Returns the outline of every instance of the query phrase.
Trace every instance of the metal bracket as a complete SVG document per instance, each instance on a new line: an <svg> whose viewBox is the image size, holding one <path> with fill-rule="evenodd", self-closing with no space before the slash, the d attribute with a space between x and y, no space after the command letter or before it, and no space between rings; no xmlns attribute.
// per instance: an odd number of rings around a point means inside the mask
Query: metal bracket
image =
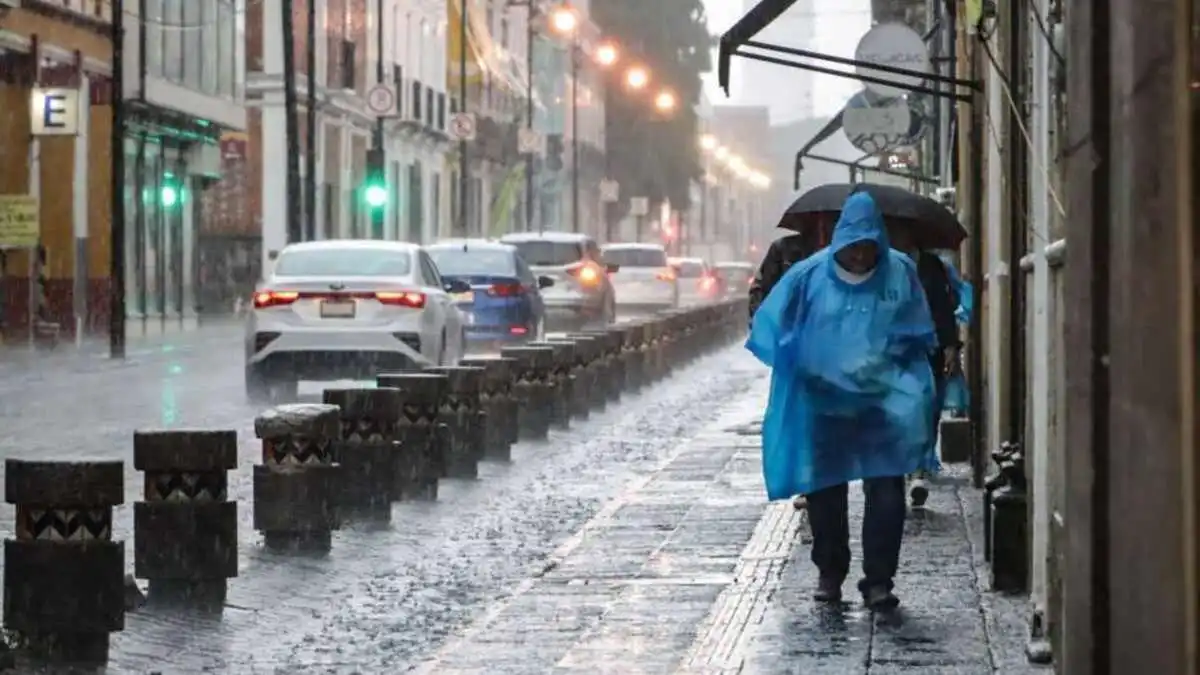
<svg viewBox="0 0 1200 675"><path fill-rule="evenodd" d="M747 52L740 48L731 53L737 56L828 75L888 86L914 93L919 93L969 104L973 102L974 93L961 93L950 91L940 91L927 86L917 85L908 85L879 77L858 74L812 64L800 63L772 56ZM748 41L744 47L768 50L845 65L860 66L882 71L959 87L966 87L976 92L983 92L983 86L981 82L974 80L965 80L893 67L868 63L789 48Z"/></svg>
<svg viewBox="0 0 1200 675"><path fill-rule="evenodd" d="M860 164L861 160L854 162L821 155L802 153L796 154L795 165L795 189L799 190L799 178L802 167L801 160L807 158L852 168L863 169L916 181L929 185L940 185L940 181L921 174L917 174L879 167L871 167Z"/></svg>
<svg viewBox="0 0 1200 675"><path fill-rule="evenodd" d="M773 22L794 4L797 0L761 0L721 37L718 56L718 82L724 92L729 95L730 59L733 55L829 75L889 86L915 93L921 93L966 103L972 103L971 95L954 92L945 92L922 86L909 86L880 78L842 71L811 64L798 63L776 57L745 52L745 47L777 52L830 63L869 68L876 71L906 76L924 81L930 81L968 88L977 92L983 92L982 82L977 80L965 80L877 64L873 64L809 51L773 45L751 40L764 28Z"/></svg>

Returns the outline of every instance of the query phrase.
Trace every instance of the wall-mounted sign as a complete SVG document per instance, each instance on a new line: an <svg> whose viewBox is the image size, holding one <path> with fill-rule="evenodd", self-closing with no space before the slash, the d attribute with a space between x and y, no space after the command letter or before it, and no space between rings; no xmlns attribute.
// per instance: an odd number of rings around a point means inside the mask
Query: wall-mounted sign
<svg viewBox="0 0 1200 675"><path fill-rule="evenodd" d="M35 88L31 90L30 109L31 133L35 136L77 136L79 129L80 98L78 89L56 88Z"/></svg>
<svg viewBox="0 0 1200 675"><path fill-rule="evenodd" d="M847 139L859 150L868 154L876 154L888 151L894 148L913 145L920 139L927 127L928 116L918 98L881 98L866 90L850 98L842 113L842 126Z"/></svg>
<svg viewBox="0 0 1200 675"><path fill-rule="evenodd" d="M864 86L871 91L885 97L899 97L909 92L912 87L921 86L932 71L932 65L927 46L919 33L902 23L877 24L863 36L856 47L854 58L860 62L904 69L918 74L904 75L882 71L861 64L855 69L858 75L886 80L888 84L864 82Z"/></svg>
<svg viewBox="0 0 1200 675"><path fill-rule="evenodd" d="M0 249L9 248L29 248L36 247L39 241L40 223L37 197L30 195L0 195Z"/></svg>

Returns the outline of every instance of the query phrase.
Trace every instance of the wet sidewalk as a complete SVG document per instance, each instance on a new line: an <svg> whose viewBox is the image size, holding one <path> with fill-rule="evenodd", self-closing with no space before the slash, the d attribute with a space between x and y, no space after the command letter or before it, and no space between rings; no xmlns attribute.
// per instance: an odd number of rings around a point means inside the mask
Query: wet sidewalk
<svg viewBox="0 0 1200 675"><path fill-rule="evenodd" d="M810 599L817 573L808 560L807 525L789 504L764 505L757 424L766 395L765 380L751 395L716 412L713 424L679 447L658 469L636 481L555 551L538 574L524 581L484 616L448 642L417 671L425 673L634 673L859 674L981 675L1039 672L1024 663L1025 599L1000 597L986 592L986 567L982 566L979 497L962 473L950 472L935 484L926 511L910 516L897 592L904 604L893 616L873 616L858 604L851 579L846 583L847 602L830 608ZM852 519L861 522L862 496L856 485L851 490Z"/></svg>

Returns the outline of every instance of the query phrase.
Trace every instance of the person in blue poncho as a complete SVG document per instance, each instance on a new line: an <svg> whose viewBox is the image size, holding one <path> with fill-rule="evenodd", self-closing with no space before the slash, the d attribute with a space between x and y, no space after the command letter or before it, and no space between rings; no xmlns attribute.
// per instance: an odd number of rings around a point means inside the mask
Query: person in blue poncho
<svg viewBox="0 0 1200 675"><path fill-rule="evenodd" d="M925 467L932 432L934 383L929 357L938 348L935 330L916 267L909 257L890 247L878 207L867 193L855 193L846 200L829 246L791 267L770 292L754 317L746 347L773 370L770 397L763 425L763 473L769 500L806 494L813 537L812 559L821 575L814 597L822 601L839 601L850 564L848 505L849 482L862 480L866 503L862 534L864 575L857 587L871 609L888 609L899 603L893 592L906 514L905 475Z"/></svg>

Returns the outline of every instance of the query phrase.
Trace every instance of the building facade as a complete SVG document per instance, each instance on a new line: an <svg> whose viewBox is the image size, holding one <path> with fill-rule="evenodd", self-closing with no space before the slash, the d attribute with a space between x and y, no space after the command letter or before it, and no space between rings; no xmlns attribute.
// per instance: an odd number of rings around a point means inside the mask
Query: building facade
<svg viewBox="0 0 1200 675"><path fill-rule="evenodd" d="M123 246L126 262L125 290L128 332L132 335L184 329L196 325L201 277L196 253L205 222L216 217L203 196L221 176L219 142L222 134L245 130L246 118L242 95L241 2L191 4L156 0L128 5L121 19L124 31L124 92L111 90L111 5L80 0L43 0L0 11L0 194L32 197L39 217L39 249L6 251L3 275L3 334L16 339L28 334L32 318L63 333L80 335L106 330L109 320L109 265L113 245ZM39 87L77 91L80 104L73 115L75 133L51 136L32 135L40 121L32 114ZM125 239L111 243L110 181L112 152L125 153ZM111 139L112 99L123 95L128 130L122 148L114 148Z"/></svg>
<svg viewBox="0 0 1200 675"><path fill-rule="evenodd" d="M415 0L388 0L381 4L364 0L338 0L316 3L314 27L315 85L309 98L307 62L308 6L297 1L292 21L295 53L300 165L303 173L308 151L315 153L313 217L305 225L305 238L377 238L426 242L436 237L448 218L445 155L449 140L446 131L451 106L445 86L447 16L444 3ZM245 150L247 213L262 236L261 263L287 244L287 167L288 147L283 70L284 59L283 18L280 3L255 3L247 12L247 85L250 124ZM382 227L375 228L362 194L367 175L367 152L373 146L376 123L382 116L384 164L389 197L383 209ZM379 116L368 106L367 95L380 84L391 94L394 106ZM308 114L317 116L310 149L306 131ZM236 194L242 186L230 184L225 187Z"/></svg>

